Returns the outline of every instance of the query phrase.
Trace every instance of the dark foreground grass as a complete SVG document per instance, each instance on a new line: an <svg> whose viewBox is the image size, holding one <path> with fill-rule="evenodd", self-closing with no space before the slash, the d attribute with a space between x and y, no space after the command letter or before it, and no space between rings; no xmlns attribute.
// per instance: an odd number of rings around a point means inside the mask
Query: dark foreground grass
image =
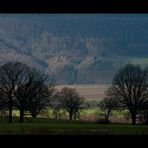
<svg viewBox="0 0 148 148"><path fill-rule="evenodd" d="M55 120L44 118L39 118L35 119L29 118L25 118L25 122L23 123L19 123L19 119L15 117L13 123L7 123L9 119L2 117L0 119L0 134L3 135L39 135L37 134L44 135L97 135L95 134L100 135L148 135L148 126L144 125L137 125L133 126L129 124L108 124L110 125L102 124L97 124L93 122L76 121L62 120Z"/></svg>

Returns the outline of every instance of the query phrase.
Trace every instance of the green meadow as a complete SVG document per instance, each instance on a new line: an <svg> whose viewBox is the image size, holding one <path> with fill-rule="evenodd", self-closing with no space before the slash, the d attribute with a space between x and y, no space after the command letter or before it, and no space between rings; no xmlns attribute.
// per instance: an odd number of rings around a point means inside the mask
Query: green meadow
<svg viewBox="0 0 148 148"><path fill-rule="evenodd" d="M57 120L45 118L41 118L33 119L28 117L25 118L25 122L23 123L19 123L19 121L18 117L13 118L13 123L7 123L7 117L1 117L0 120L1 124L0 125L0 135L148 135L148 126L144 125L138 125L133 126L130 124L121 124L116 123L112 124L98 124L94 122L88 121L83 121L79 120L74 121L64 120Z"/></svg>

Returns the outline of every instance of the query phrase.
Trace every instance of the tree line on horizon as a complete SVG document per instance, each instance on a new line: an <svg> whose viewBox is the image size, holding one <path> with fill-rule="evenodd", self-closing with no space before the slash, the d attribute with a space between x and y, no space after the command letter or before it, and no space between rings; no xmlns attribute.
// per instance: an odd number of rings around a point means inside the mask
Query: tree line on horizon
<svg viewBox="0 0 148 148"><path fill-rule="evenodd" d="M30 115L34 118L40 113L40 111L49 107L52 107L56 118L58 112L61 108L68 112L70 120L78 118L80 114L80 110L83 108L84 100L77 92L76 89L64 87L60 92L56 92L55 88L55 84L53 80L44 73L39 70L35 68L30 67L25 64L18 62L10 62L5 64L0 67L0 110L9 110L9 122L12 123L12 110L17 108L20 112L20 122L24 122L24 116L26 111L29 111ZM145 124L148 124L148 68L143 68L139 65L127 64L118 71L115 75L113 79L112 85L106 92L106 97L98 103L98 107L104 111L104 115L105 121L109 122L109 117L112 111L112 110L116 110L127 109L130 115L132 121L132 125L136 124L137 115L141 117Z"/></svg>

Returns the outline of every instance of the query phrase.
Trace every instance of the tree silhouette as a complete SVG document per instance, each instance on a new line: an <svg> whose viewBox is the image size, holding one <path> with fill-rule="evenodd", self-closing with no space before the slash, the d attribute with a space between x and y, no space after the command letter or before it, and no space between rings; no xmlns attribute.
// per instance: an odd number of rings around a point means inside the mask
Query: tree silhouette
<svg viewBox="0 0 148 148"><path fill-rule="evenodd" d="M18 86L22 80L22 76L25 77L25 73L28 68L26 65L19 62L11 62L7 63L0 67L0 91L5 100L4 101L7 108L8 106L9 112L9 121L11 124L12 120L12 111L14 104L14 92L15 90Z"/></svg>
<svg viewBox="0 0 148 148"><path fill-rule="evenodd" d="M61 112L63 108L59 100L60 95L58 91L55 91L55 93L52 98L52 101L50 102L50 106L53 110L53 114L55 117L55 119L59 119L57 118L61 116Z"/></svg>
<svg viewBox="0 0 148 148"><path fill-rule="evenodd" d="M27 72L26 71L27 77L22 80L25 80L25 83L23 83L15 90L14 94L16 99L16 103L15 103L18 109L19 107L20 113L20 122L24 122L24 111L29 111L34 119L35 117L36 119L37 114L39 114L40 110L48 106L50 99L51 96L53 91L53 83L50 83L50 87L49 84L47 81L47 77L44 73L42 73L37 69L33 68L29 68ZM48 84L47 86L46 81Z"/></svg>
<svg viewBox="0 0 148 148"><path fill-rule="evenodd" d="M76 117L78 112L79 112L80 109L82 104L83 104L84 100L84 98L80 97L78 93L77 93L75 89L66 87L64 87L59 94L59 100L62 106L69 114L69 119L72 120L74 116Z"/></svg>
<svg viewBox="0 0 148 148"><path fill-rule="evenodd" d="M142 68L138 65L127 64L125 67L120 69L114 77L113 82L113 84L111 90L113 96L121 100L121 101L127 108L128 109L132 119L132 125L135 125L136 123L136 117L142 106L144 102L148 95L148 89L147 91L148 85L148 73L147 69L144 69Z"/></svg>
<svg viewBox="0 0 148 148"><path fill-rule="evenodd" d="M98 105L100 109L104 111L104 114L103 114L105 118L106 122L110 121L109 120L110 115L112 111L113 110L118 109L119 105L118 107L118 101L114 98L112 98L108 97L107 99L107 97L105 98L104 99L100 101Z"/></svg>
<svg viewBox="0 0 148 148"><path fill-rule="evenodd" d="M49 85L46 84L42 81L38 81L34 83L33 84L31 87L31 92L29 96L28 106L27 110L29 111L33 118L37 118L36 117L40 112L41 110L47 108L45 107L49 107L51 100L53 96L54 89L54 85L52 83Z"/></svg>
<svg viewBox="0 0 148 148"><path fill-rule="evenodd" d="M20 122L24 122L24 111L25 111L29 110L34 118L35 117L40 111L42 109L46 106L48 105L49 98L51 97L53 90L53 83L51 79L49 80L47 76L43 73L38 70L39 69L29 67L25 64L18 62L9 62L0 67L0 95L1 93L0 100L0 106L4 107L9 109L9 122L12 122L12 111L13 107L17 107L20 111Z"/></svg>

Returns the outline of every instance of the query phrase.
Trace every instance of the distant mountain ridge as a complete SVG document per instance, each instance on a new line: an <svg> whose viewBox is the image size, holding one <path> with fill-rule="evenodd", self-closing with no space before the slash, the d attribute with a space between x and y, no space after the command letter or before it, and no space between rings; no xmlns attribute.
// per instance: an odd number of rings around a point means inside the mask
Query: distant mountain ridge
<svg viewBox="0 0 148 148"><path fill-rule="evenodd" d="M114 74L119 68L128 62L139 63L144 66L148 66L148 15L144 14L139 15L133 14L129 15L109 14L0 14L0 64L3 64L9 61L21 61L26 63L31 66L37 67L44 71L55 79L57 84L102 84L111 83Z"/></svg>

